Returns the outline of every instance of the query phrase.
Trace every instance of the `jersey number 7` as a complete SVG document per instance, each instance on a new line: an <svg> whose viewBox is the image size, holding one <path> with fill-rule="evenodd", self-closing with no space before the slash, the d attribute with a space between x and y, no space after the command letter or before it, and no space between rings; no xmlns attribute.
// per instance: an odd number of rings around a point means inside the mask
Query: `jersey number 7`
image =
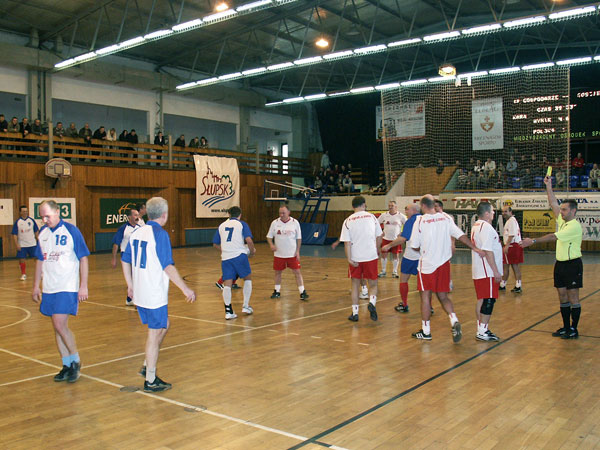
<svg viewBox="0 0 600 450"><path fill-rule="evenodd" d="M232 236L234 229L233 227L225 227L225 229L228 233L228 235L226 241L229 242L232 240Z"/></svg>

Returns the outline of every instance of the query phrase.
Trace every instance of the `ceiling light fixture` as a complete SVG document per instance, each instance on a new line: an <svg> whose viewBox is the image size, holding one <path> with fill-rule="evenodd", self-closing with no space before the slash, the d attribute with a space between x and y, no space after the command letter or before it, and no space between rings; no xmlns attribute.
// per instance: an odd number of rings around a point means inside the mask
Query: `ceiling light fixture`
<svg viewBox="0 0 600 450"><path fill-rule="evenodd" d="M319 47L322 48L327 48L329 45L329 41L322 37L318 39L315 44Z"/></svg>
<svg viewBox="0 0 600 450"><path fill-rule="evenodd" d="M218 4L217 5L215 8L216 11L221 12L226 10L230 7L224 2L222 2Z"/></svg>
<svg viewBox="0 0 600 450"><path fill-rule="evenodd" d="M455 67L452 64L448 63L444 63L444 64L440 66L438 70L438 74L443 77L451 77L455 76L457 72Z"/></svg>

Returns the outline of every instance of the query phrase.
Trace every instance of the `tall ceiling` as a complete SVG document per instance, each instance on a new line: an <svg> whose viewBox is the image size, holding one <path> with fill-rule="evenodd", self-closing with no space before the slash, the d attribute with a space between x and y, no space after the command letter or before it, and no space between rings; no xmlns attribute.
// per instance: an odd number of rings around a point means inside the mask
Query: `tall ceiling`
<svg viewBox="0 0 600 450"><path fill-rule="evenodd" d="M565 0L555 2L547 0L298 0L125 50L119 55L152 64L156 70L174 76L182 83L323 54L469 27L596 3ZM442 63L451 62L461 72L465 72L599 54L600 42L599 14L594 14L580 18L415 46L254 76L231 84L268 94L269 100L327 92L342 91L363 86L434 76ZM0 5L0 30L26 36L36 29L39 42L32 40L33 45L56 53L57 61L213 13L217 3L213 0L31 0L4 0ZM324 51L314 44L322 36L331 43ZM231 8L252 0L228 1ZM197 89L212 89L208 86Z"/></svg>

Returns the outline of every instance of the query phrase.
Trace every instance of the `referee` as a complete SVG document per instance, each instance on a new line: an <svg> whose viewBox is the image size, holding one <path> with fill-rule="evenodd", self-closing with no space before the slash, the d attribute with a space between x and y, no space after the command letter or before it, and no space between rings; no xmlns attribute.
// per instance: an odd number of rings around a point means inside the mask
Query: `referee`
<svg viewBox="0 0 600 450"><path fill-rule="evenodd" d="M554 268L554 285L557 289L560 303L560 310L563 321L563 327L554 332L553 336L565 339L578 339L578 324L581 312L581 306L579 302L579 289L583 287L583 266L581 256L582 230L581 224L575 218L577 210L577 204L575 200L565 200L560 206L553 192L551 178L546 176L544 180L547 192L548 200L556 218L558 226L558 231L536 239L526 238L520 244L524 248L536 243L541 243L557 241L556 246L556 262Z"/></svg>

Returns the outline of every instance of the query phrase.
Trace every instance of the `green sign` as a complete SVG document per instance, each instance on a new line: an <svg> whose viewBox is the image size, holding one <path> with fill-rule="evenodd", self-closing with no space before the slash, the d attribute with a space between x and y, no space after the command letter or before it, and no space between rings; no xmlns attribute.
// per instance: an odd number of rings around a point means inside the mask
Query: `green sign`
<svg viewBox="0 0 600 450"><path fill-rule="evenodd" d="M58 202L59 210L60 212L60 216L63 220L72 219L72 207L71 203L62 203ZM34 205L34 214L33 218L41 221L41 217L39 213L39 207L42 202L35 202Z"/></svg>
<svg viewBox="0 0 600 450"><path fill-rule="evenodd" d="M126 211L131 208L136 207L138 204L145 203L145 199L135 198L137 199L125 198L100 198L100 228L107 229L115 229L120 227L124 223L128 221L127 215Z"/></svg>

